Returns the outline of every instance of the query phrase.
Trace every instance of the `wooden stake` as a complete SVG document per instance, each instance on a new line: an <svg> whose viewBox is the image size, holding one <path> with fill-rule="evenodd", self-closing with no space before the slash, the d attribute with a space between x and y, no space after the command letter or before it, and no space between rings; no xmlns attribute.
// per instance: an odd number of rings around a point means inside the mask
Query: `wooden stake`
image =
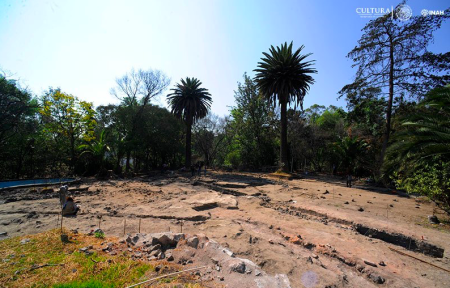
<svg viewBox="0 0 450 288"><path fill-rule="evenodd" d="M141 233L141 218L139 218L139 233Z"/></svg>
<svg viewBox="0 0 450 288"><path fill-rule="evenodd" d="M183 233L183 222L181 219L180 223L181 229L181 233Z"/></svg>
<svg viewBox="0 0 450 288"><path fill-rule="evenodd" d="M430 265L434 267L450 273L450 270L448 270L446 269L433 264L418 258L403 252L392 248L390 247L388 247L390 250L400 254L406 256L410 257L423 263Z"/></svg>
<svg viewBox="0 0 450 288"><path fill-rule="evenodd" d="M63 208L61 211L61 235L63 232Z"/></svg>
<svg viewBox="0 0 450 288"><path fill-rule="evenodd" d="M102 215L100 215L99 220L98 228L101 229L101 225Z"/></svg>
<svg viewBox="0 0 450 288"><path fill-rule="evenodd" d="M124 223L123 234L125 237L126 225L126 218L124 218Z"/></svg>

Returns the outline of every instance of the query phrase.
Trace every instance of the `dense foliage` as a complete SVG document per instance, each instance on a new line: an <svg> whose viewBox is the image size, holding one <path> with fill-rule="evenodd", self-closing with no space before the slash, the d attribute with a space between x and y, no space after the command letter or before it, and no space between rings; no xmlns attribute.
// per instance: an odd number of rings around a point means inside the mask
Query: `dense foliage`
<svg viewBox="0 0 450 288"><path fill-rule="evenodd" d="M398 127L391 144L387 151L387 160L384 166L385 175L394 180L399 188L405 188L408 192L422 194L427 196L450 213L450 90L450 86L440 88L436 88L428 93L424 99L400 117Z"/></svg>

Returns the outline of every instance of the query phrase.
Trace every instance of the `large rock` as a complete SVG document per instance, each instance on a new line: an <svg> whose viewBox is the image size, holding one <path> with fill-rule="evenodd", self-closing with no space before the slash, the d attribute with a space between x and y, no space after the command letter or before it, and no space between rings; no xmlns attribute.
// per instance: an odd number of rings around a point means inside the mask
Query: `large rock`
<svg viewBox="0 0 450 288"><path fill-rule="evenodd" d="M233 252L213 240L210 240L206 243L205 243L203 248L216 268L217 272L219 275L224 275L228 287L269 288L291 288L288 277L283 274L278 274L274 276L270 276L254 263L250 260L236 257ZM231 277L227 277L228 274L235 275ZM224 269L220 269L221 266Z"/></svg>
<svg viewBox="0 0 450 288"><path fill-rule="evenodd" d="M177 243L181 240L185 238L185 234L181 233L163 232L165 233L158 233L148 234L138 233L134 235L127 235L126 242L131 245L138 247L145 246L149 247L154 246L159 244L165 249L173 247L176 247Z"/></svg>
<svg viewBox="0 0 450 288"><path fill-rule="evenodd" d="M185 200L194 210L199 211L207 210L219 207L227 209L238 209L238 203L235 196L231 195L222 194L215 192L209 192L207 193L197 194L189 197L189 199Z"/></svg>

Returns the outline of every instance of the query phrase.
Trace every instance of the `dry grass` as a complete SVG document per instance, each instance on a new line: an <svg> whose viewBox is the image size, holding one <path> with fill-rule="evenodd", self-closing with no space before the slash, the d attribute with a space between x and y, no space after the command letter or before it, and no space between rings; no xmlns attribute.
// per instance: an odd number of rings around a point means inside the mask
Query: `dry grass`
<svg viewBox="0 0 450 288"><path fill-rule="evenodd" d="M176 265L171 265L166 262L151 262L130 260L129 252L125 249L113 256L101 251L101 243L117 240L113 238L100 239L82 234L69 234L70 243L63 244L60 239L60 232L57 228L43 233L8 239L0 241L0 287L56 287L61 288L84 287L100 288L107 287L122 287L148 279L158 275L154 270L155 265L161 265L165 267L160 271L161 275L180 270ZM202 287L195 283L195 278L184 275L178 277L163 279L156 283L151 283L153 287ZM93 246L93 255L88 255L78 251L82 247ZM30 239L29 243L21 244L22 239Z"/></svg>

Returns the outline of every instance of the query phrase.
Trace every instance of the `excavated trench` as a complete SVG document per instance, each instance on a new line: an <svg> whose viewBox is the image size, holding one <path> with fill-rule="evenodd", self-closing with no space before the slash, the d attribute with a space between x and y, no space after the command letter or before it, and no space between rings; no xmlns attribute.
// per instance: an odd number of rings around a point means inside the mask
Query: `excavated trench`
<svg viewBox="0 0 450 288"><path fill-rule="evenodd" d="M381 240L387 243L399 246L411 251L422 253L425 255L437 258L444 258L444 249L436 245L399 233L390 232L374 228L343 219L330 217L325 214L313 210L290 206L285 203L280 203L274 204L263 200L260 205L272 209L284 214L287 214L309 220L321 222L326 225L330 222L340 224L346 226L337 226L344 229L352 229L364 236Z"/></svg>
<svg viewBox="0 0 450 288"><path fill-rule="evenodd" d="M356 231L365 236L378 239L383 241L389 243L405 248L411 251L419 252L431 257L440 258L444 258L444 249L435 245L419 240L413 238L399 233L392 233L385 231L376 229L360 224L352 225Z"/></svg>

